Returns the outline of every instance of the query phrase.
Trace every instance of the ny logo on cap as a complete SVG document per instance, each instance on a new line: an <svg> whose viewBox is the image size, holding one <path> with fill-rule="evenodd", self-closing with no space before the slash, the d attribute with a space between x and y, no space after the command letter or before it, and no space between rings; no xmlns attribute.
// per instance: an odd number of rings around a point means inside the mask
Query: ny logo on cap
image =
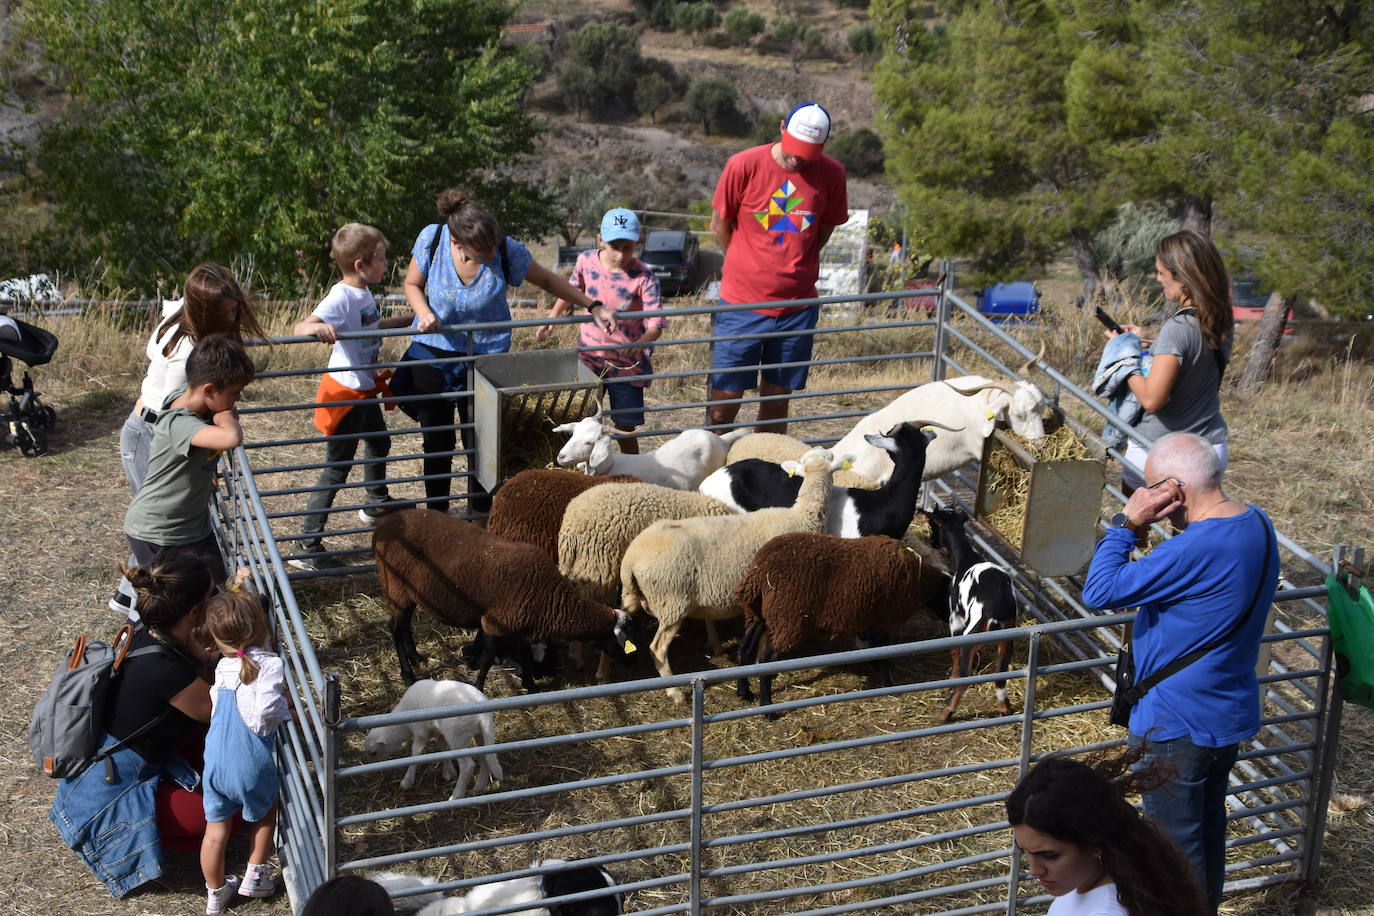
<svg viewBox="0 0 1374 916"><path fill-rule="evenodd" d="M628 225L628 221L626 217L621 215L617 215L614 220L617 227L624 228Z"/></svg>

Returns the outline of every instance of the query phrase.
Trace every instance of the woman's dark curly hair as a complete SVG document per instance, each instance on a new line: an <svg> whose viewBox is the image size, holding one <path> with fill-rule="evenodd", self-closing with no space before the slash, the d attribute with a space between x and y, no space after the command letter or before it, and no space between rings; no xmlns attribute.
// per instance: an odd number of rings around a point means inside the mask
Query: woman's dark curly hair
<svg viewBox="0 0 1374 916"><path fill-rule="evenodd" d="M1094 758L1091 764L1067 757L1048 757L1034 766L1006 799L1007 818L1012 826L1026 825L1057 840L1100 851L1103 868L1116 884L1118 900L1132 916L1154 916L1163 912L1180 916L1202 916L1207 910L1204 895L1196 884L1188 861L1125 799L1128 795L1156 788L1168 781L1169 774L1156 766L1133 771L1130 766L1141 758L1143 747L1110 756Z"/></svg>

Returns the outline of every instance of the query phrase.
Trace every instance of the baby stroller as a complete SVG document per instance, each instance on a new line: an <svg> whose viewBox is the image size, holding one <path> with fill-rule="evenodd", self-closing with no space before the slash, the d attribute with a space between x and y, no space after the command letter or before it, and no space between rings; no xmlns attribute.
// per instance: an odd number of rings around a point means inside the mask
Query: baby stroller
<svg viewBox="0 0 1374 916"><path fill-rule="evenodd" d="M54 354L58 344L57 338L48 331L0 313L0 447L14 446L24 457L34 457L44 454L47 448L44 430L55 425L56 413L53 408L42 403L29 374L25 370L20 386L14 386L12 374L12 358L32 367L48 364Z"/></svg>

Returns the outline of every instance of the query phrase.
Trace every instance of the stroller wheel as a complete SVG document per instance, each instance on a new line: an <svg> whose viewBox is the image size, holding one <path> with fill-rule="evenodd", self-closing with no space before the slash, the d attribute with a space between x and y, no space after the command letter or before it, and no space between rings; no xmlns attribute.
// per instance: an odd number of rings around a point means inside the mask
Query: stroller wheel
<svg viewBox="0 0 1374 916"><path fill-rule="evenodd" d="M40 428L47 428L55 426L57 415L55 409L45 403L38 406L36 422L35 420L34 426Z"/></svg>
<svg viewBox="0 0 1374 916"><path fill-rule="evenodd" d="M41 433L31 428L27 421L18 423L13 436L15 446L24 457L29 458L38 457L47 451L45 438Z"/></svg>

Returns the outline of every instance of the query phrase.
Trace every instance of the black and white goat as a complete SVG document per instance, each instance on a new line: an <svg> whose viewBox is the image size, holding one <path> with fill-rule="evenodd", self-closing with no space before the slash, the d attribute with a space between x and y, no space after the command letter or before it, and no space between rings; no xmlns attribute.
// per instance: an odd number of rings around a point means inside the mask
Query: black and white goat
<svg viewBox="0 0 1374 916"><path fill-rule="evenodd" d="M930 525L932 545L946 550L950 561L952 580L949 596L949 623L951 635L957 636L1015 627L1018 609L1010 575L994 563L980 560L968 539L964 527L969 517L958 508L942 508L925 513ZM977 646L952 650L952 679L970 675L977 654ZM948 722L953 716L968 685L955 686L948 705L942 712L940 722ZM1008 669L1012 645L1008 640L998 643L997 671L1004 672ZM995 682L999 711L1004 715L1010 713L1005 679Z"/></svg>
<svg viewBox="0 0 1374 916"><path fill-rule="evenodd" d="M941 424L915 421L895 425L884 435L866 435L866 442L893 456L894 470L885 484L875 490L834 486L827 506L826 533L848 538L882 534L900 540L911 524L921 484L927 446L935 435L920 428L927 425L948 429ZM716 470L701 483L700 492L745 512L763 508L790 507L795 503L802 481L799 476L790 476L780 465L760 459L746 459Z"/></svg>

